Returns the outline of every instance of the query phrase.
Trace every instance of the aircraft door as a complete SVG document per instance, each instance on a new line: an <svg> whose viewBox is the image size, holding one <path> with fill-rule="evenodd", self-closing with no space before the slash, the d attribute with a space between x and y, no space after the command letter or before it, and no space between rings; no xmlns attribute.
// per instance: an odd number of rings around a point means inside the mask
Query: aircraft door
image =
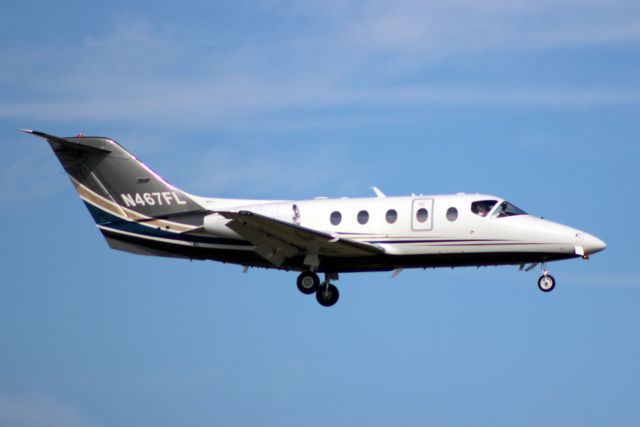
<svg viewBox="0 0 640 427"><path fill-rule="evenodd" d="M417 231L430 231L433 227L433 199L418 198L412 201L412 230Z"/></svg>

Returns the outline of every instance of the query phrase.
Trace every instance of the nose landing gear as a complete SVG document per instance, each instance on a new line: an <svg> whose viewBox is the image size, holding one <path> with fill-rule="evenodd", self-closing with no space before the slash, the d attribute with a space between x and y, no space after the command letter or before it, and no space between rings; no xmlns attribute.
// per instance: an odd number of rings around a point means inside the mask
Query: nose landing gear
<svg viewBox="0 0 640 427"><path fill-rule="evenodd" d="M538 283L538 287L541 291L545 292L549 292L553 290L555 287L555 279L553 276L546 274L548 275L543 275L539 278Z"/></svg>
<svg viewBox="0 0 640 427"><path fill-rule="evenodd" d="M541 291L546 292L550 292L555 288L556 282L554 276L550 275L546 267L546 262L542 262L543 273L538 280L538 287Z"/></svg>
<svg viewBox="0 0 640 427"><path fill-rule="evenodd" d="M325 279L321 284L317 273L310 271L305 271L300 274L297 279L297 286L301 293L309 295L315 293L318 303L326 307L332 306L339 300L339 292L336 286L331 284L331 280L338 280L338 275L334 273L325 273Z"/></svg>

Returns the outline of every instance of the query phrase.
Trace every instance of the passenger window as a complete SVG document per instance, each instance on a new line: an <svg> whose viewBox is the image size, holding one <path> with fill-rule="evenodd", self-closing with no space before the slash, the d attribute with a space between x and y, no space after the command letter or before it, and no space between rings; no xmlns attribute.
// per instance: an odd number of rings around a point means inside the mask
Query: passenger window
<svg viewBox="0 0 640 427"><path fill-rule="evenodd" d="M423 223L427 221L428 217L428 213L427 209L423 208L421 208L416 211L416 217L417 221Z"/></svg>
<svg viewBox="0 0 640 427"><path fill-rule="evenodd" d="M455 207L451 207L447 210L446 214L446 218L450 221L452 222L456 220L458 216L458 211Z"/></svg>
<svg viewBox="0 0 640 427"><path fill-rule="evenodd" d="M476 201L471 204L471 211L475 214L480 216L485 217L495 205L498 202L495 200L484 200L480 201Z"/></svg>
<svg viewBox="0 0 640 427"><path fill-rule="evenodd" d="M390 224L392 224L396 222L397 218L398 215L396 210L392 209L391 209L386 212L386 221Z"/></svg>
<svg viewBox="0 0 640 427"><path fill-rule="evenodd" d="M340 224L341 222L342 216L340 212L339 211L335 211L331 213L330 217L330 221L332 225L336 226Z"/></svg>
<svg viewBox="0 0 640 427"><path fill-rule="evenodd" d="M367 211L365 210L363 210L358 213L357 218L358 223L363 224L363 225L367 223L369 219L369 215Z"/></svg>

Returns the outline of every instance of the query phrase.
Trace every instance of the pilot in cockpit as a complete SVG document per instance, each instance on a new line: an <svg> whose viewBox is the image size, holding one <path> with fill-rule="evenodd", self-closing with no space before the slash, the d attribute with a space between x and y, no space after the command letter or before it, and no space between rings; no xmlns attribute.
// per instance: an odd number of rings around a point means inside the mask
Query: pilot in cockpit
<svg viewBox="0 0 640 427"><path fill-rule="evenodd" d="M508 214L507 210L508 206L507 203L502 203L501 208L500 206L500 211L498 215L498 217L501 217L508 216Z"/></svg>

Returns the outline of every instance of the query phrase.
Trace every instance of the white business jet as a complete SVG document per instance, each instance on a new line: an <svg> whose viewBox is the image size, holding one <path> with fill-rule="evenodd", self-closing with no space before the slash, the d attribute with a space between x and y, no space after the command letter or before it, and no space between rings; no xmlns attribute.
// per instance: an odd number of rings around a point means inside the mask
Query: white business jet
<svg viewBox="0 0 640 427"><path fill-rule="evenodd" d="M394 276L405 268L418 268L505 265L519 265L521 270L529 271L540 265L543 272L538 281L538 288L545 293L553 290L556 282L547 269L547 262L573 258L586 258L606 248L605 243L596 237L577 229L532 216L500 197L480 194L430 195L387 197L377 188L373 189L376 197L277 201L208 198L192 195L175 188L112 139L101 137L58 137L31 130L23 131L47 140L111 248L137 254L228 262L248 267L261 267L298 271L297 286L303 294L314 294L322 306L333 306L339 298L339 292L332 282L338 279L339 272L394 271Z"/></svg>

